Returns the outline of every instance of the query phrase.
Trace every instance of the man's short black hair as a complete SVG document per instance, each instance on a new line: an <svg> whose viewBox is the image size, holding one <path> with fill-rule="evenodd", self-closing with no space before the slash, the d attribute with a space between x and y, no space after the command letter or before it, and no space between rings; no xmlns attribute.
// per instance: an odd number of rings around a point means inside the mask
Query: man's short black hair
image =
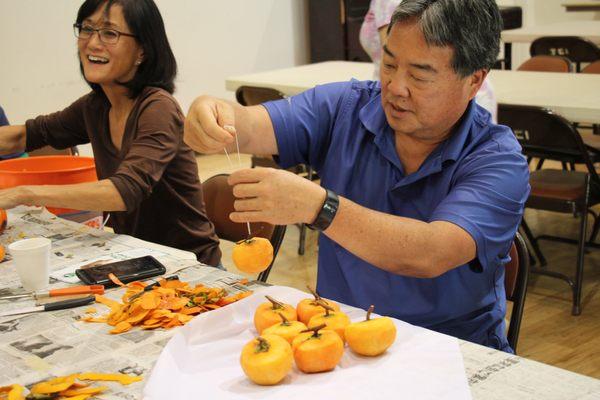
<svg viewBox="0 0 600 400"><path fill-rule="evenodd" d="M420 25L428 45L442 47L448 46L453 48L454 54L452 65L455 72L463 77L469 76L476 71L483 69L489 69L495 64L499 51L502 20L498 7L495 0L405 0L396 8L388 28L388 35L394 25L406 21L416 20Z"/></svg>
<svg viewBox="0 0 600 400"><path fill-rule="evenodd" d="M112 5L121 5L125 20L138 43L143 49L144 57L133 78L127 82L118 82L128 89L130 98L136 98L145 87L151 86L161 88L172 94L175 89L174 80L177 73L177 64L166 35L163 19L154 1L150 0L86 0L81 6L77 15L76 23L79 24L103 6L107 15ZM85 80L94 91L102 93L100 86ZM83 75L83 68L80 60L80 68Z"/></svg>

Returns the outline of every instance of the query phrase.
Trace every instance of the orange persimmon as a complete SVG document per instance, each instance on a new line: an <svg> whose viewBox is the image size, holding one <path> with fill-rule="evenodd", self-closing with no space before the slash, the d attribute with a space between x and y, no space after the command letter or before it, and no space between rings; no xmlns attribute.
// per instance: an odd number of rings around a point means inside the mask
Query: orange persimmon
<svg viewBox="0 0 600 400"><path fill-rule="evenodd" d="M250 380L260 385L273 385L282 381L292 368L293 360L292 352L290 344L284 339L276 335L264 335L252 340L245 345L240 356L240 363L244 372Z"/></svg>
<svg viewBox="0 0 600 400"><path fill-rule="evenodd" d="M374 309L372 304L367 312L366 320L350 324L345 329L345 338L349 346L355 353L366 356L376 356L381 354L387 350L393 343L396 337L396 329L395 325L391 319L387 317L383 317L371 319L370 316Z"/></svg>
<svg viewBox="0 0 600 400"><path fill-rule="evenodd" d="M8 219L7 218L7 214L5 210L0 208L0 234L2 234L3 233L7 226Z"/></svg>
<svg viewBox="0 0 600 400"><path fill-rule="evenodd" d="M280 313L284 315L288 320L293 321L297 320L296 310L291 305L282 303L269 296L264 296L270 301L267 303L262 303L255 312L254 317L254 324L256 329L259 334L262 334L263 330L273 325L278 324L281 320Z"/></svg>
<svg viewBox="0 0 600 400"><path fill-rule="evenodd" d="M279 313L282 320L281 322L273 325L263 330L262 334L266 335L271 334L279 336L285 339L291 344L294 338L307 329L306 325L299 321L289 321L283 314Z"/></svg>
<svg viewBox="0 0 600 400"><path fill-rule="evenodd" d="M325 328L336 332L340 337L343 342L345 339L345 329L351 322L348 316L344 313L340 311L335 311L333 308L321 301L319 304L325 309L325 313L314 315L310 320L308 324L309 329L318 325L325 324L327 328Z"/></svg>
<svg viewBox="0 0 600 400"><path fill-rule="evenodd" d="M4 259L6 255L6 250L4 246L2 245L0 245L0 261L1 263Z"/></svg>
<svg viewBox="0 0 600 400"><path fill-rule="evenodd" d="M297 367L303 372L308 373L323 372L333 370L342 358L344 350L344 345L338 334L332 330L324 329L326 325L320 324L303 332L294 339L292 343L292 350Z"/></svg>
<svg viewBox="0 0 600 400"><path fill-rule="evenodd" d="M246 273L260 273L269 267L273 259L273 247L268 239L259 237L254 237L237 242L232 251L232 258L234 263L239 270Z"/></svg>
<svg viewBox="0 0 600 400"><path fill-rule="evenodd" d="M321 298L316 291L309 286L306 288L311 292L315 299L304 299L300 301L297 305L296 309L298 317L298 320L305 324L308 324L310 320L314 315L325 313L325 309L317 302L321 301L333 308L335 312L340 310L340 306L336 303L332 301Z"/></svg>

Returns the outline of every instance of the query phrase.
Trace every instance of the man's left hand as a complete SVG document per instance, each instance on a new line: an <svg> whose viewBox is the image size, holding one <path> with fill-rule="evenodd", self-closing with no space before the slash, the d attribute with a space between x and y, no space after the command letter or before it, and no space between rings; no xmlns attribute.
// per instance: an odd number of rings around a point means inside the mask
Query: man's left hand
<svg viewBox="0 0 600 400"><path fill-rule="evenodd" d="M326 197L326 192L324 188L296 174L283 170L268 168L252 168L240 170L231 174L228 180L229 184L234 186L233 191L234 195L237 199L234 204L235 211L229 215L233 222L265 222L276 225L283 225L299 223L312 223L316 217Z"/></svg>

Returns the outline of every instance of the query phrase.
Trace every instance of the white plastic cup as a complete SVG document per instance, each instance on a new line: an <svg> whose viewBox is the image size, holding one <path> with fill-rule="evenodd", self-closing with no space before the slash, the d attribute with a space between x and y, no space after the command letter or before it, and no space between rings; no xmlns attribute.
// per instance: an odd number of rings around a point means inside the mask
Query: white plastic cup
<svg viewBox="0 0 600 400"><path fill-rule="evenodd" d="M43 237L20 240L12 243L8 247L8 248L14 262L15 267L24 289L28 291L38 291L47 288L49 284L50 258L51 240Z"/></svg>

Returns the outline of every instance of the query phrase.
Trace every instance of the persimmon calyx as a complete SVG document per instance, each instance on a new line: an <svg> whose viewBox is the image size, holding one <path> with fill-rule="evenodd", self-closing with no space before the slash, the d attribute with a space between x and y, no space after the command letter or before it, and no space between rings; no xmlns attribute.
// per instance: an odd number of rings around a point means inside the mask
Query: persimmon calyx
<svg viewBox="0 0 600 400"><path fill-rule="evenodd" d="M259 336L258 338L257 336L257 343L254 350L256 352L254 353L268 352L270 348L270 345L268 341L263 338L264 337Z"/></svg>

